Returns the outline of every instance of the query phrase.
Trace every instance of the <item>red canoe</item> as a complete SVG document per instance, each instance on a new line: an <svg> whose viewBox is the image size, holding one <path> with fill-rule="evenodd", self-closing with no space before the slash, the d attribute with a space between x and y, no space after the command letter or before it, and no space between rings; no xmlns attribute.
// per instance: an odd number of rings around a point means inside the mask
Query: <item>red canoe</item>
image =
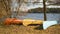
<svg viewBox="0 0 60 34"><path fill-rule="evenodd" d="M12 24L18 24L22 23L22 20L14 18L9 18L5 19L5 22L3 22L7 25Z"/></svg>

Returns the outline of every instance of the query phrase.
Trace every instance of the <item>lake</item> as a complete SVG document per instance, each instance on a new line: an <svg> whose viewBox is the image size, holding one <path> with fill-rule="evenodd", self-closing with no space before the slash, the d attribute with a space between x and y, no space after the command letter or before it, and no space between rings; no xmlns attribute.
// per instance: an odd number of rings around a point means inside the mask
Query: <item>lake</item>
<svg viewBox="0 0 60 34"><path fill-rule="evenodd" d="M18 19L27 19L25 18L37 19L44 20L44 14L42 13L28 13L24 16L17 16ZM48 13L46 14L47 16L47 20L60 20L60 13Z"/></svg>

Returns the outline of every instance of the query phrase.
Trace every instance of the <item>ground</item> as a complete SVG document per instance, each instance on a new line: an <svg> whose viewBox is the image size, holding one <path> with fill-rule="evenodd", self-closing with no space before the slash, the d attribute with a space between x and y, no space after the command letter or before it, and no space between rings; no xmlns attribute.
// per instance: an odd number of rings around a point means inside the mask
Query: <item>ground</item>
<svg viewBox="0 0 60 34"><path fill-rule="evenodd" d="M36 25L37 26L32 25L31 27L31 25L29 26L17 25L13 25L5 26L7 25L3 26L5 25L0 25L0 34L60 34L60 25L55 25L50 27L45 30L44 30L40 28L42 26Z"/></svg>

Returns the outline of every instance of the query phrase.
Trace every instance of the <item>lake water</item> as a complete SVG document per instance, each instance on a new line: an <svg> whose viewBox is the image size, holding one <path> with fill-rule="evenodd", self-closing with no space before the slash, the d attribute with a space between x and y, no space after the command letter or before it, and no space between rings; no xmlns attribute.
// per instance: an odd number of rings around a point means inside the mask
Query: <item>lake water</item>
<svg viewBox="0 0 60 34"><path fill-rule="evenodd" d="M31 19L35 19L44 20L44 14L42 13L28 13L24 16L15 16L19 19L27 19L25 18ZM48 13L46 14L47 16L47 20L52 21L52 20L56 20L60 22L60 14L58 13ZM0 21L4 21L2 20L6 19L5 16L4 18L0 18Z"/></svg>
<svg viewBox="0 0 60 34"><path fill-rule="evenodd" d="M22 19L30 18L33 19L37 19L44 20L44 14L42 13L28 13L24 16L17 16L17 18ZM60 20L60 14L58 13L49 13L45 14L47 15L47 20Z"/></svg>

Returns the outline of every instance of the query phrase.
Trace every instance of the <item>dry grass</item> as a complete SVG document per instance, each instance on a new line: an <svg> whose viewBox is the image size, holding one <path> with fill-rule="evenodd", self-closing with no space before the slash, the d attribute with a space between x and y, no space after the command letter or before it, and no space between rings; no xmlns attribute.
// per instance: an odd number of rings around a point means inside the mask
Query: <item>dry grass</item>
<svg viewBox="0 0 60 34"><path fill-rule="evenodd" d="M26 27L22 25L12 25L6 26L0 25L0 34L60 34L60 25L56 25L52 26L45 30L41 29L40 30L34 29L40 25L34 26L26 26Z"/></svg>

